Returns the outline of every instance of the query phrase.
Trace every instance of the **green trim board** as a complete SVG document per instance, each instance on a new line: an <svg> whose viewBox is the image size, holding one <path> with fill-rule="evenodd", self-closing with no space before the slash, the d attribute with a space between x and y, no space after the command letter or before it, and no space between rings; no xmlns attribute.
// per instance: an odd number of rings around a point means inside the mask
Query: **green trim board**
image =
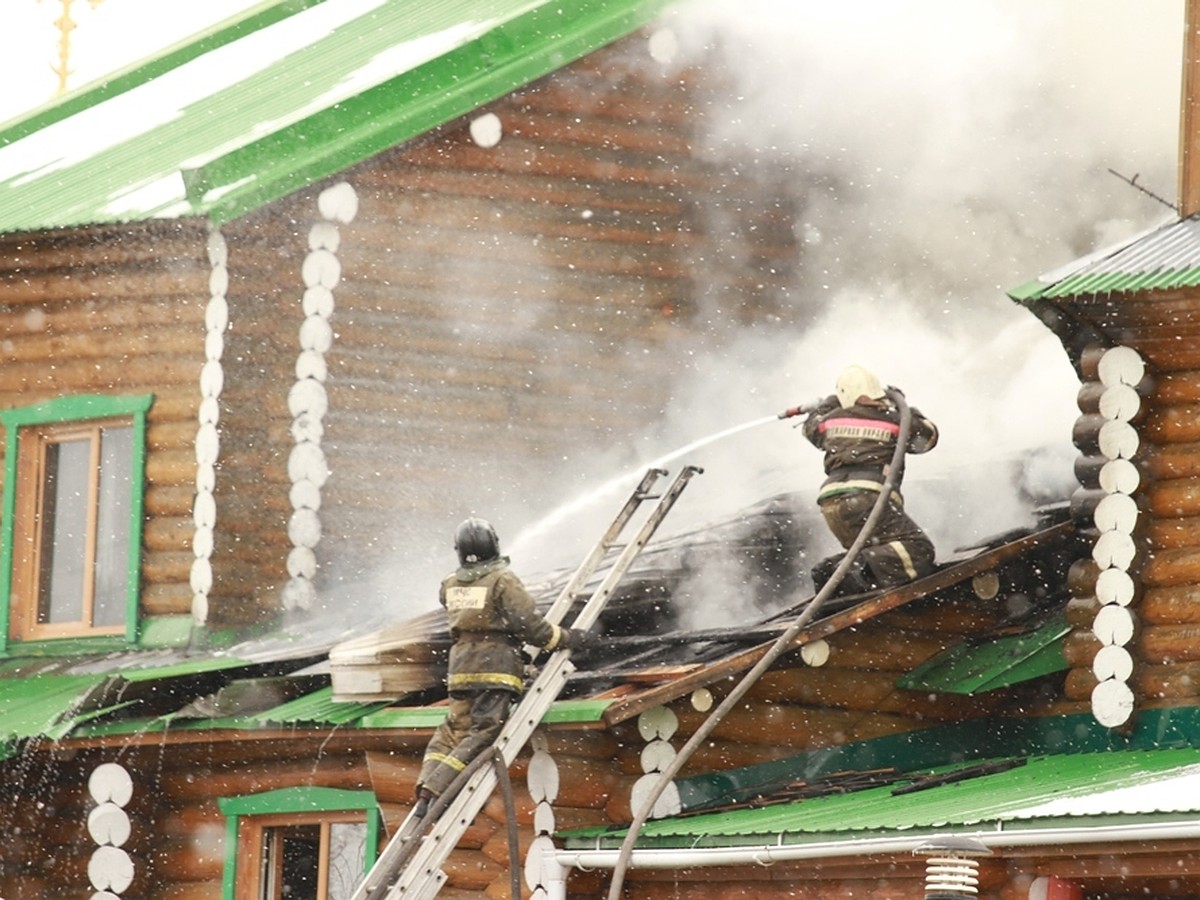
<svg viewBox="0 0 1200 900"><path fill-rule="evenodd" d="M62 101L68 109L47 108L0 132L0 234L166 217L206 216L221 224L430 131L620 38L654 19L667 0L325 0L318 3L275 4L120 76L118 90L93 89Z"/></svg>
<svg viewBox="0 0 1200 900"><path fill-rule="evenodd" d="M147 413L154 401L153 395L123 396L73 395L29 406L0 411L0 422L6 427L5 476L3 495L3 522L0 526L0 653L8 652L12 585L13 541L20 434L22 427L127 416L132 422L131 492L129 507L129 551L126 563L125 641L136 645L139 635L138 613L144 503L146 453L145 442Z"/></svg>

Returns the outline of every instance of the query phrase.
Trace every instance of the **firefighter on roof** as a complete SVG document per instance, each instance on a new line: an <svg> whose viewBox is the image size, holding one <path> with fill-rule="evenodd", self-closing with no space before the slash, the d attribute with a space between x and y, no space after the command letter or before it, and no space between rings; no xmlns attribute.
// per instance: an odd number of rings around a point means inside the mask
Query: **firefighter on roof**
<svg viewBox="0 0 1200 900"><path fill-rule="evenodd" d="M837 380L836 393L817 403L802 426L806 438L825 453L824 468L827 476L818 494L818 503L828 526L843 548L849 548L868 518L886 479L886 470L893 456L900 427L900 413L875 375L858 365L846 367ZM888 503L855 564L846 572L838 593L851 594L900 585L932 572L936 555L931 540L905 512L898 478ZM911 424L905 453L923 453L935 447L938 437L937 426L910 406ZM813 571L814 586L818 591L830 577L844 553L819 562Z"/></svg>
<svg viewBox="0 0 1200 900"><path fill-rule="evenodd" d="M500 555L498 536L490 523L480 518L467 518L456 529L455 546L461 566L441 583L439 599L447 612L452 643L448 671L449 714L428 743L418 781L416 815L424 815L430 801L443 793L473 758L493 744L508 717L512 701L524 691L525 659L521 651L526 644L548 650L583 647L584 632L549 623L539 612L520 579L508 567L510 560Z"/></svg>

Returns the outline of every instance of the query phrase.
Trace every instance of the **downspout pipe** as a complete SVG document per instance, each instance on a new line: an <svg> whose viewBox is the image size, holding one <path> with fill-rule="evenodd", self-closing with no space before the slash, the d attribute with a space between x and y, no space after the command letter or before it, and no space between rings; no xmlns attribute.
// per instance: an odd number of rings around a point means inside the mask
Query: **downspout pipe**
<svg viewBox="0 0 1200 900"><path fill-rule="evenodd" d="M886 837L789 845L771 844L731 848L636 849L628 858L628 867L642 869L677 869L712 866L769 865L782 862L869 855L910 853L918 847L941 835L922 834L900 837ZM1062 828L1031 828L989 831L955 832L955 837L972 837L991 849L1052 847L1062 845L1124 843L1152 841L1190 840L1200 838L1200 820L1180 822ZM612 869L619 863L620 851L616 849L558 849L552 852L554 861L560 867L583 870Z"/></svg>
<svg viewBox="0 0 1200 900"><path fill-rule="evenodd" d="M895 450L885 474L885 480L878 497L865 523L826 583L794 621L701 725L662 772L635 815L614 862L612 879L609 887L608 900L619 900L623 886L625 873L640 831L666 788L693 754L708 738L725 716L741 702L742 698L779 657L792 648L792 641L813 618L836 589L870 537L902 475L905 454L911 427L911 413L903 395L899 390L889 387L886 393L900 412L900 424Z"/></svg>

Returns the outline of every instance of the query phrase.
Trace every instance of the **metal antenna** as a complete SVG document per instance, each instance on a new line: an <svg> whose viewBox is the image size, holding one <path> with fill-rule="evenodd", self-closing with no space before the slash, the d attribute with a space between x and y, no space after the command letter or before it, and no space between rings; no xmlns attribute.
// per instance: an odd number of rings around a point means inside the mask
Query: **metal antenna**
<svg viewBox="0 0 1200 900"><path fill-rule="evenodd" d="M1137 183L1140 174L1136 174L1131 178L1123 175L1109 167L1108 172L1124 181L1138 190L1177 213L1179 212L1179 207Z"/></svg>

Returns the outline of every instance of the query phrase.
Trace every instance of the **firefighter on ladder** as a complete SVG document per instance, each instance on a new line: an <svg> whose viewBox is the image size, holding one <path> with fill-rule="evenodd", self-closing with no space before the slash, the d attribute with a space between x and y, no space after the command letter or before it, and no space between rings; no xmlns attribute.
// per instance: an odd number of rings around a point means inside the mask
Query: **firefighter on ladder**
<svg viewBox="0 0 1200 900"><path fill-rule="evenodd" d="M468 518L457 527L454 541L460 566L441 583L439 600L446 609L452 641L448 674L449 713L427 745L416 789L417 801L413 815L424 817L432 800L441 795L471 760L494 743L508 717L511 703L523 692L526 661L521 648L527 644L547 650L583 648L585 631L560 627L543 618L520 579L508 568L510 560L501 555L495 528L483 518Z"/></svg>
<svg viewBox="0 0 1200 900"><path fill-rule="evenodd" d="M900 413L876 375L859 365L848 366L836 381L836 393L814 404L802 426L805 437L825 454L824 467L827 476L818 493L818 504L830 530L844 548L850 547L868 518L885 481L900 429ZM903 584L928 574L934 569L935 550L926 533L906 514L898 478L889 501L854 566L847 571L837 593L852 594ZM905 453L923 453L933 448L939 439L936 425L910 406L911 422ZM839 554L819 562L812 571L816 591L828 581L845 554Z"/></svg>

